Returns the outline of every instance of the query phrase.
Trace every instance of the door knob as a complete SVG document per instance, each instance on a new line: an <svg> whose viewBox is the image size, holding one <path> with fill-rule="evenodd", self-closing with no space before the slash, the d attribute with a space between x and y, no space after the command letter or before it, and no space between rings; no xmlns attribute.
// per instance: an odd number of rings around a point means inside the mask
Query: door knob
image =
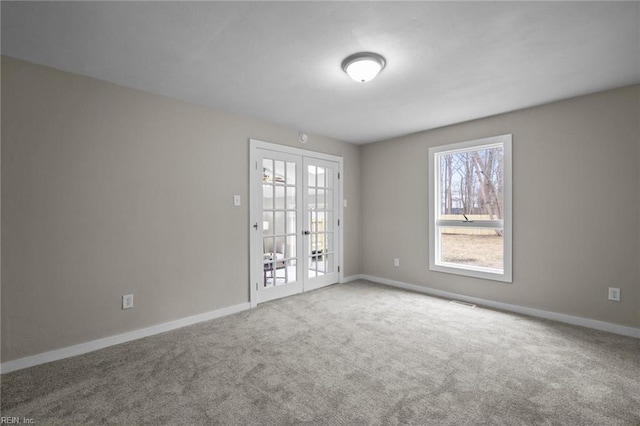
<svg viewBox="0 0 640 426"><path fill-rule="evenodd" d="M310 235L311 232L309 231L303 231L303 235Z"/></svg>

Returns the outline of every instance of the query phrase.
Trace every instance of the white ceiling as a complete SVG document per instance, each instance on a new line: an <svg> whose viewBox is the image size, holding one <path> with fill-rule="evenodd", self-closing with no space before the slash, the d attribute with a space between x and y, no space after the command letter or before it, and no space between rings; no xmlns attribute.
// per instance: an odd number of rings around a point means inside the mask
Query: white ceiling
<svg viewBox="0 0 640 426"><path fill-rule="evenodd" d="M640 3L632 2L264 2L1 2L2 54L195 103L263 119L297 129L355 143L367 143L571 97L640 82ZM339 67L344 57L359 51L372 51L384 55L388 63L384 71L371 83L361 84L352 81Z"/></svg>

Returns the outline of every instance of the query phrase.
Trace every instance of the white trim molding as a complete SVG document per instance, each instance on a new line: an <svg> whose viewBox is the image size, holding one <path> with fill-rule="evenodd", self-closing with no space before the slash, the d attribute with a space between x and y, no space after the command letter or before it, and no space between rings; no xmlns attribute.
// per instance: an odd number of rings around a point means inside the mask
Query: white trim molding
<svg viewBox="0 0 640 426"><path fill-rule="evenodd" d="M366 279L361 275L350 275L352 276L347 276L343 277L340 281L340 283L346 283L357 280L362 279Z"/></svg>
<svg viewBox="0 0 640 426"><path fill-rule="evenodd" d="M548 311L484 299L459 294L389 279L361 274L349 277L351 281L359 279L365 280L389 286L417 292L442 298L459 300L479 305L502 310L535 317L542 318L593 329L636 338L640 338L640 328L636 328L612 323Z"/></svg>
<svg viewBox="0 0 640 426"><path fill-rule="evenodd" d="M512 282L512 158L512 134L496 136L475 140L432 147L429 148L429 162L428 166L429 174L428 186L429 192L429 270L509 283ZM441 168L440 161L441 156L448 156L466 152L487 150L491 148L499 148L503 151L502 174L503 178L502 199L502 210L503 217L499 219L480 219L468 220L464 214L452 215L460 218L455 220L448 216L444 220L442 212ZM442 234L444 228L493 230L502 229L503 241L503 264L502 268L489 267L444 261L441 256Z"/></svg>
<svg viewBox="0 0 640 426"><path fill-rule="evenodd" d="M131 341L180 328L202 322L226 316L246 310L250 309L249 303L244 303L188 317L117 335L99 339L75 345L14 360L5 362L0 365L0 374L4 374L30 367L75 356L80 355L115 345Z"/></svg>

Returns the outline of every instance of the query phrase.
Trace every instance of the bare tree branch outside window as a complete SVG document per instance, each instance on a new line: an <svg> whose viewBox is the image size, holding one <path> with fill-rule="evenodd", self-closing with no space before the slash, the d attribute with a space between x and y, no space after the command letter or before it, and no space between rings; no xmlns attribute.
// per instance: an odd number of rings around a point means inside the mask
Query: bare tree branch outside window
<svg viewBox="0 0 640 426"><path fill-rule="evenodd" d="M504 152L502 147L493 147L478 150L459 152L444 155L440 157L441 188L441 214L449 216L465 216L476 219L503 220L503 195L504 185L503 174ZM502 230L496 230L497 235L501 235Z"/></svg>

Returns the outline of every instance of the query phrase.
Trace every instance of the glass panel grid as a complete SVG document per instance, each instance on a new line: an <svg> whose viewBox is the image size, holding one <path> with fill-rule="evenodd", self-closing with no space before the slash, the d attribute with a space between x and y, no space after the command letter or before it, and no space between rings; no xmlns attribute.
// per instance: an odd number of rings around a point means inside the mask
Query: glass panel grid
<svg viewBox="0 0 640 426"><path fill-rule="evenodd" d="M263 221L262 225L263 233L263 254L264 286L268 287L282 285L296 280L296 253L297 239L296 216L297 212L296 183L296 162L269 159L265 158L263 162Z"/></svg>

